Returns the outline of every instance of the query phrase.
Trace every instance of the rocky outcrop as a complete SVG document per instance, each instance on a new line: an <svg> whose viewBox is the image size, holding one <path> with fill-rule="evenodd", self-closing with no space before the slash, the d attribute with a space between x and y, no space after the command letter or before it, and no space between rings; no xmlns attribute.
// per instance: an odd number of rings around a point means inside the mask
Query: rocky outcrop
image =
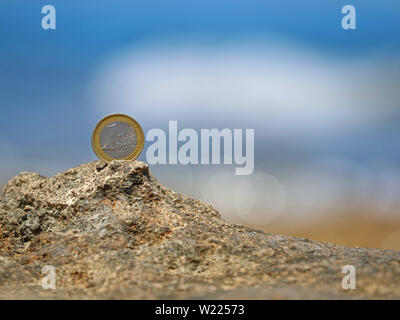
<svg viewBox="0 0 400 320"><path fill-rule="evenodd" d="M109 164L94 162L82 165L49 178L33 173L23 172L11 179L4 189L0 199L0 298L135 298L367 298L400 298L400 252L345 247L286 236L273 235L225 221L211 205L180 195L159 184L149 171L147 164L135 161L114 161ZM344 275L341 271L344 265L355 265L357 290L342 290L341 283ZM56 290L44 290L41 285L42 269L46 265L54 266L56 273Z"/></svg>

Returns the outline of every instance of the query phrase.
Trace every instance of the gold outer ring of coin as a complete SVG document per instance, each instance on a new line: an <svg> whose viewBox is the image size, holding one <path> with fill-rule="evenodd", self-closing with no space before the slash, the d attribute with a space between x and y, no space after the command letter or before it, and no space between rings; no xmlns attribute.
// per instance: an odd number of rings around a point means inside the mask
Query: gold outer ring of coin
<svg viewBox="0 0 400 320"><path fill-rule="evenodd" d="M144 145L144 134L142 129L138 122L130 116L123 114L110 114L99 121L94 130L92 136L92 147L95 153L99 159L109 163L113 160L135 160L139 156L143 149ZM132 153L127 156L123 158L117 159L110 156L103 151L101 147L100 140L100 135L105 126L109 125L111 123L117 121L126 123L134 129L137 139L136 145Z"/></svg>

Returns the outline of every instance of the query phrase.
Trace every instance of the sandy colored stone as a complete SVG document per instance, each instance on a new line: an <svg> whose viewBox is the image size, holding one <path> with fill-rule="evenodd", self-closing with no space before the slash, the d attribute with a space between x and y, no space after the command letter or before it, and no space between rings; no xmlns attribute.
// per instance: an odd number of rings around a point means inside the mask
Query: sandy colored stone
<svg viewBox="0 0 400 320"><path fill-rule="evenodd" d="M114 161L108 165L99 161L85 164L49 178L34 173L22 172L7 183L0 198L0 298L32 298L89 299L196 298L305 299L322 298L400 298L400 253L393 251L343 247L304 239L270 234L225 221L211 205L178 194L158 183L149 171L148 164L135 161ZM357 290L342 290L342 266L355 265L357 272ZM56 268L56 290L43 290L41 286L42 268L47 264Z"/></svg>

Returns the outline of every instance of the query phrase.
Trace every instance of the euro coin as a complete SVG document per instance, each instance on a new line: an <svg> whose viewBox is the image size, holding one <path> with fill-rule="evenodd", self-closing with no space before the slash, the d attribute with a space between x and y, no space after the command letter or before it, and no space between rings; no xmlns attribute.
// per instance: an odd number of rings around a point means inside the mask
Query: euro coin
<svg viewBox="0 0 400 320"><path fill-rule="evenodd" d="M136 120L129 116L122 114L114 114L104 117L96 126L92 135L92 146L94 151L98 158L106 162L109 162L113 160L134 160L139 156L143 149L144 145L144 134L142 128Z"/></svg>

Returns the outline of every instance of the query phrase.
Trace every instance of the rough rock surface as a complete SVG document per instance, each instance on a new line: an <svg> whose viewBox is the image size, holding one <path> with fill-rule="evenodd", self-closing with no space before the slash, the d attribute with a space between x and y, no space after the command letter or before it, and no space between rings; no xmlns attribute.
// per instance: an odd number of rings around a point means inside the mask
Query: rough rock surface
<svg viewBox="0 0 400 320"><path fill-rule="evenodd" d="M4 189L0 199L0 298L127 298L131 299L152 298L390 298L400 298L400 252L345 247L303 239L269 234L225 221L212 206L176 193L158 183L150 173L147 164L139 162L115 161L107 165L101 162L88 163L49 178L33 173L24 172L11 179ZM341 272L343 265L355 265L357 272L357 290L343 290L340 285L344 276ZM56 273L56 290L44 290L41 285L42 269L46 265L54 266Z"/></svg>

